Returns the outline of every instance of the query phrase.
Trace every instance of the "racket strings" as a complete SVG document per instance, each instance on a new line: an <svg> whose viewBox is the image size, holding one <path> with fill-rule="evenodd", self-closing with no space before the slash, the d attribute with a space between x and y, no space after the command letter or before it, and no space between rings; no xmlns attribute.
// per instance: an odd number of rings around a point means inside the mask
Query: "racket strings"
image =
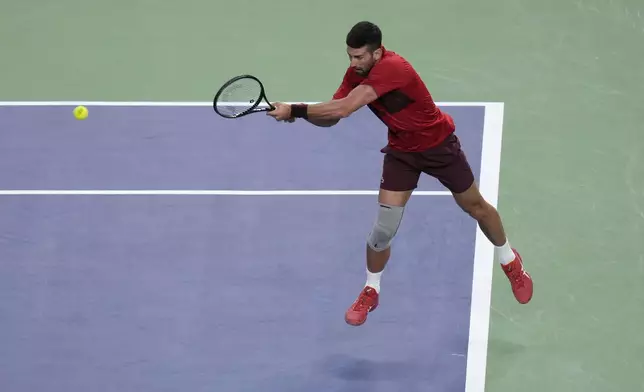
<svg viewBox="0 0 644 392"><path fill-rule="evenodd" d="M238 115L254 107L261 98L262 86L258 81L250 78L243 78L236 81L225 87L219 96L216 102L216 110L223 115L233 117Z"/></svg>

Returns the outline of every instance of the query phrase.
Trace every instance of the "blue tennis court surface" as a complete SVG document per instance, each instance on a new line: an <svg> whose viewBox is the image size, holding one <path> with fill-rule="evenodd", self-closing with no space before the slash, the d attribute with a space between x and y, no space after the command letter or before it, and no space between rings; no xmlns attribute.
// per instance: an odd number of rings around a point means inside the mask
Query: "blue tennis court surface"
<svg viewBox="0 0 644 392"><path fill-rule="evenodd" d="M88 104L90 115L86 121L73 120L68 104L0 104L0 167L0 185L0 389L13 392L202 391L278 392L287 391L483 391L493 249L437 181L424 176L417 196L411 199L382 282L381 304L362 327L348 327L343 315L365 283L365 238L373 223L386 129L365 109L333 128L317 128L302 122L281 125L261 114L234 121L219 118L205 105ZM442 107L456 119L457 131L486 197L496 204L502 112L502 104L455 104Z"/></svg>

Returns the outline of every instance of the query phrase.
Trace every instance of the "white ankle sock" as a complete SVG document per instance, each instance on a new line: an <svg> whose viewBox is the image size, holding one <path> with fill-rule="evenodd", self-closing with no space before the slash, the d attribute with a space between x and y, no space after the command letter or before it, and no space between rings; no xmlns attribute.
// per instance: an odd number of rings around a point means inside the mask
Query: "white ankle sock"
<svg viewBox="0 0 644 392"><path fill-rule="evenodd" d="M516 256L510 245L509 240L506 240L506 243L504 245L495 247L496 249L498 260L501 264L506 265L510 263L514 260Z"/></svg>
<svg viewBox="0 0 644 392"><path fill-rule="evenodd" d="M367 280L365 286L369 286L375 289L378 294L380 291L380 282L381 276L384 270L380 272L376 273L371 272L367 269L366 271L367 275Z"/></svg>

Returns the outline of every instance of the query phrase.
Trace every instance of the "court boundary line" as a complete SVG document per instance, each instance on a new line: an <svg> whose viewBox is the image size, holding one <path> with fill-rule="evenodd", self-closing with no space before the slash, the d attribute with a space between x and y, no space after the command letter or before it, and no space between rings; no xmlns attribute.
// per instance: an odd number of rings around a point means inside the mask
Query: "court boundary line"
<svg viewBox="0 0 644 392"><path fill-rule="evenodd" d="M93 106L115 106L138 107L204 107L208 106L212 107L213 101L118 101L106 101L74 100L72 101L0 101L0 106L11 106L16 107L23 106L27 107L34 106L74 106L78 105ZM447 107L456 106L472 106L487 107L490 105L495 105L502 104L502 102L482 102L436 102L436 106L443 106ZM298 103L315 104L320 102L312 101L289 101L288 104ZM236 102L231 102L229 106L238 106L247 105L246 103ZM259 105L264 107L267 105Z"/></svg>
<svg viewBox="0 0 644 392"><path fill-rule="evenodd" d="M492 286L495 263L495 250L494 246L477 225L472 282L469 335L465 387L465 392L484 392L486 387L486 378ZM481 155L481 167L479 185L480 191L484 198L493 206L497 208L499 191L504 113L504 103L489 103L485 108Z"/></svg>

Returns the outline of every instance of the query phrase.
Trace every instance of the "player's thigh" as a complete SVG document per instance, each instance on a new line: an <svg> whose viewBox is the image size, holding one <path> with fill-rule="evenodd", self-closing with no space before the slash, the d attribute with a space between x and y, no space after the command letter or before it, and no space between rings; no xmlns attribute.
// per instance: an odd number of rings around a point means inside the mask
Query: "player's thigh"
<svg viewBox="0 0 644 392"><path fill-rule="evenodd" d="M390 153L386 153L383 160L383 167L378 202L384 204L394 206L404 207L407 203L418 184L421 172L421 170L413 166L404 156L397 156Z"/></svg>
<svg viewBox="0 0 644 392"><path fill-rule="evenodd" d="M457 136L452 134L441 144L424 152L418 156L419 161L418 164L421 167L423 172L435 178L455 196L475 189L476 187L474 174Z"/></svg>

